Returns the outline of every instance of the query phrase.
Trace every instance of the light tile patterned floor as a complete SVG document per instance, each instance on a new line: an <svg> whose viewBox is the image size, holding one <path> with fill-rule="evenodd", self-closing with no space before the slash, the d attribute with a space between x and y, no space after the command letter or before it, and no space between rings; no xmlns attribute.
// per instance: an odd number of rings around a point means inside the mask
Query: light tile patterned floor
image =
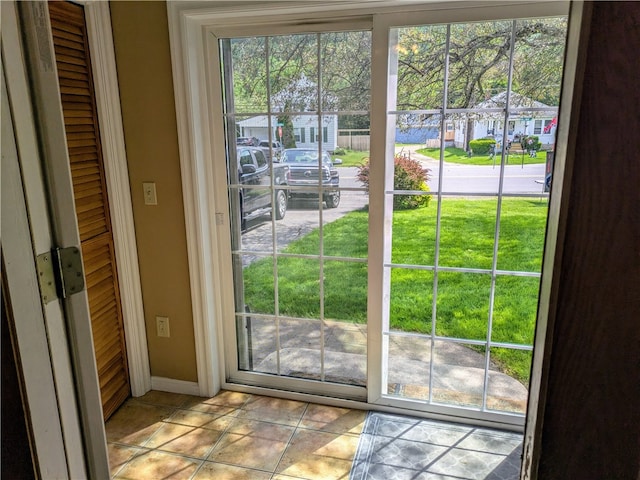
<svg viewBox="0 0 640 480"><path fill-rule="evenodd" d="M506 473L509 480L512 470L504 468L509 458L519 467L519 456L514 461L521 435L376 413L346 409L275 398L225 391L210 399L152 391L141 397L128 400L106 424L111 474L114 479L264 480L311 480L354 479L447 479L504 478L494 473Z"/></svg>
<svg viewBox="0 0 640 480"><path fill-rule="evenodd" d="M212 479L256 480L269 479L291 480L300 479L347 479L365 420L366 412L226 391L210 399L152 391L142 397L128 400L106 424L112 478L153 480L162 478L199 480Z"/></svg>

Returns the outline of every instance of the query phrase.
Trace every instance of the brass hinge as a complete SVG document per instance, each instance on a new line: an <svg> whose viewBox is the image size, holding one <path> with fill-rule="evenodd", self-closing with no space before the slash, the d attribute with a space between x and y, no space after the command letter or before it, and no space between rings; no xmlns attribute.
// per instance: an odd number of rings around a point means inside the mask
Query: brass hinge
<svg viewBox="0 0 640 480"><path fill-rule="evenodd" d="M57 298L66 298L76 293L81 292L84 288L84 277L82 261L80 251L77 247L67 247L65 248L55 248L51 252L47 252L37 256L36 261L42 301L46 304Z"/></svg>

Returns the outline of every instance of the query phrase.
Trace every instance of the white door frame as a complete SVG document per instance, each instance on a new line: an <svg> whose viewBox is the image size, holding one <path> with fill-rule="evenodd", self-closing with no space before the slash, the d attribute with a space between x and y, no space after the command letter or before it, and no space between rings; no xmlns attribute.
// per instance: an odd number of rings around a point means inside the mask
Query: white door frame
<svg viewBox="0 0 640 480"><path fill-rule="evenodd" d="M227 370L225 366L223 333L219 319L224 306L225 298L211 298L210 292L215 292L223 282L224 261L214 254L228 241L217 226L228 222L225 195L215 188L213 160L225 154L218 142L212 142L213 132L224 131L218 116L210 114L209 106L217 102L217 86L211 86L207 81L211 66L206 61L213 54L208 36L210 31L250 24L251 31L257 34L266 32L270 21L284 22L303 14L306 21L325 19L329 16L350 23L366 14L385 13L403 16L410 23L414 15L413 11L429 8L431 17L436 16L444 23L457 20L462 9L466 19L486 19L486 7L494 6L498 15L516 17L524 11L533 15L566 13L569 5L565 2L546 3L448 2L418 5L414 2L373 2L361 1L336 4L309 3L282 6L265 3L259 6L261 15L256 15L256 5L212 8L204 2L168 2L168 10L179 140L191 282L198 379L201 394L213 395L225 381ZM373 324L369 342L381 343ZM372 358L369 368L375 368L379 358ZM380 346L369 344L369 350L372 354ZM377 131L384 133L386 128L379 125ZM373 95L374 101L385 96ZM376 401L375 391L369 401ZM383 151L384 146L378 145L378 151Z"/></svg>
<svg viewBox="0 0 640 480"><path fill-rule="evenodd" d="M115 253L125 335L131 392L134 397L142 396L151 389L151 379L142 296L138 257L121 111L119 91L109 5L107 1L86 1L82 2L85 8L88 35L104 165Z"/></svg>

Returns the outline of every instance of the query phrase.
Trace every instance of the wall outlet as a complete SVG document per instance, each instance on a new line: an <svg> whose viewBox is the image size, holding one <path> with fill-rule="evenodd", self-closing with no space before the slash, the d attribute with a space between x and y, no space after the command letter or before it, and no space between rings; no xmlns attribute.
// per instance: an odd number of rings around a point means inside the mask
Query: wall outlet
<svg viewBox="0 0 640 480"><path fill-rule="evenodd" d="M157 336L162 337L170 337L169 317L156 316Z"/></svg>

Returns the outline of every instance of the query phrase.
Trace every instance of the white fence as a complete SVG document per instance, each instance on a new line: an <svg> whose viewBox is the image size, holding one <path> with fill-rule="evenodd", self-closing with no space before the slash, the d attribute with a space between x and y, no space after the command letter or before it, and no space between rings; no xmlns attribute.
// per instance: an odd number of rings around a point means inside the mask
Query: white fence
<svg viewBox="0 0 640 480"><path fill-rule="evenodd" d="M337 142L339 147L355 151L370 151L370 139L369 130L362 130L358 129L350 130L341 130L338 130Z"/></svg>

